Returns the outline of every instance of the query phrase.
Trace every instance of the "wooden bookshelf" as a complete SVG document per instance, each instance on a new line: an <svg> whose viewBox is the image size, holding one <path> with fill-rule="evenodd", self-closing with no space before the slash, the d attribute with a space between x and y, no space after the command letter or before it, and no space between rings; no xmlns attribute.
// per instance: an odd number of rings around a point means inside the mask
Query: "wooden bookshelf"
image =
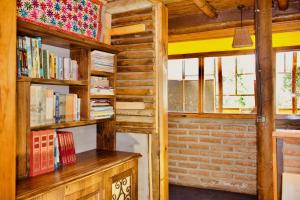
<svg viewBox="0 0 300 200"><path fill-rule="evenodd" d="M48 124L36 126L31 127L30 129L36 131L40 130L53 129L59 129L75 127L91 125L103 122L111 119L109 118L105 119L93 120L73 121L60 123L52 124Z"/></svg>
<svg viewBox="0 0 300 200"><path fill-rule="evenodd" d="M102 43L85 39L78 36L67 34L63 32L51 29L36 25L31 23L18 20L17 23L17 30L18 34L23 35L34 37L42 37L43 39L43 43L46 44L69 49L72 48L86 48L103 51L115 54L121 51L118 48Z"/></svg>
<svg viewBox="0 0 300 200"><path fill-rule="evenodd" d="M18 21L17 26L18 35L33 37L42 37L42 43L58 47L70 49L70 58L77 61L78 65L78 74L79 80L64 80L21 77L17 78L17 114L18 112L17 124L17 179L28 179L29 169L29 161L30 153L29 142L30 131L34 131L50 129L59 129L91 125L97 125L97 137L94 139L97 140L97 149L102 149L111 151L115 150L115 115L111 118L95 120L90 119L90 100L93 98L101 98L110 99L115 111L115 95L90 95L90 79L91 75L108 77L111 85L115 88L115 73L102 72L91 70L91 51L96 50L116 54L120 51L113 46L67 34L62 32L35 25L27 22ZM77 94L81 101L81 110L80 117L81 121L74 121L52 124L48 124L30 127L30 87L33 84L69 86L69 93Z"/></svg>
<svg viewBox="0 0 300 200"><path fill-rule="evenodd" d="M122 163L129 162L140 157L142 155L135 153L131 153L114 151L93 150L77 154L77 162L69 166L61 168L57 171L48 173L40 176L28 178L27 179L18 181L17 186L17 199L24 199L48 192L49 191L60 186L67 184L75 180L82 179L88 176L108 170L115 166L121 165Z"/></svg>
<svg viewBox="0 0 300 200"><path fill-rule="evenodd" d="M23 77L18 77L17 80L19 82L28 82L36 84L41 84L58 85L62 85L71 86L69 85L78 86L86 86L88 85L88 81L86 80L65 80L49 79L33 78L27 77L21 76Z"/></svg>

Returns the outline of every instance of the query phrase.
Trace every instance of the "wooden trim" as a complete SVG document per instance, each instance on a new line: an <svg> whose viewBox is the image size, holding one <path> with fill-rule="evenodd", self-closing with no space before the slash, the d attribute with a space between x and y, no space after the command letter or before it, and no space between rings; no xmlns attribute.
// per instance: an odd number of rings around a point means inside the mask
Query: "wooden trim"
<svg viewBox="0 0 300 200"><path fill-rule="evenodd" d="M199 79L198 83L199 81L198 88L199 86L198 91L199 89L198 96L198 112L200 112L200 113L204 112L204 59L203 57L199 57Z"/></svg>
<svg viewBox="0 0 300 200"><path fill-rule="evenodd" d="M278 200L278 195L277 197L278 192L277 171L277 138L273 136L272 141L272 148L273 164L273 184L274 196L274 200Z"/></svg>
<svg viewBox="0 0 300 200"><path fill-rule="evenodd" d="M181 113L169 112L168 115L169 117L173 117L190 118L208 118L225 119L254 119L256 118L256 114L234 114L216 113Z"/></svg>
<svg viewBox="0 0 300 200"><path fill-rule="evenodd" d="M223 84L222 67L222 62L221 57L218 57L218 69L217 67L218 71L218 92L219 90L218 99L218 112L221 113L223 112Z"/></svg>
<svg viewBox="0 0 300 200"><path fill-rule="evenodd" d="M0 64L1 68L0 79L0 140L0 156L1 160L0 181L0 199L15 199L16 168L16 73L16 9L16 1L6 0L1 0L1 4L2 8L0 14Z"/></svg>
<svg viewBox="0 0 300 200"><path fill-rule="evenodd" d="M296 90L297 74L297 53L295 50L293 53L293 57L292 74L292 112L293 114L297 113L297 101Z"/></svg>
<svg viewBox="0 0 300 200"><path fill-rule="evenodd" d="M200 53L184 54L170 55L169 54L168 59L180 59L189 58L206 57L215 57L226 56L237 55L241 55L254 54L255 52L255 50L235 50L231 51L224 51L210 52Z"/></svg>

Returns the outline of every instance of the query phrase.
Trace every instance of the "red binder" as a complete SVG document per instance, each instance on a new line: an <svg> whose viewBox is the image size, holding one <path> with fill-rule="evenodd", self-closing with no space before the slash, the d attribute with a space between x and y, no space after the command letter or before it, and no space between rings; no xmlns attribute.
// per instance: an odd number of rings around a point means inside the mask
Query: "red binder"
<svg viewBox="0 0 300 200"><path fill-rule="evenodd" d="M49 130L47 131L48 139L48 172L54 171L54 130Z"/></svg>
<svg viewBox="0 0 300 200"><path fill-rule="evenodd" d="M30 170L29 175L31 176L35 176L40 174L41 172L41 159L40 161L41 153L41 148L40 150L41 143L40 139L41 140L39 132L35 131L32 131L30 135Z"/></svg>

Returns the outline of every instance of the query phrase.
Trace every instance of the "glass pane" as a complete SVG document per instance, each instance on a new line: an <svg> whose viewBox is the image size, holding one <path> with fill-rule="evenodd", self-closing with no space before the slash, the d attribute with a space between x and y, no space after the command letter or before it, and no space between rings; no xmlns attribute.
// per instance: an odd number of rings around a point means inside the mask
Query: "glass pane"
<svg viewBox="0 0 300 200"><path fill-rule="evenodd" d="M240 55L242 56L237 56L237 73L240 74L251 73L255 73L255 55Z"/></svg>
<svg viewBox="0 0 300 200"><path fill-rule="evenodd" d="M292 72L293 60L293 52L286 52L285 55L286 71L287 72Z"/></svg>
<svg viewBox="0 0 300 200"><path fill-rule="evenodd" d="M198 90L199 86L198 81L186 81L184 82L185 92L185 97L184 95L185 101L185 112L194 112L194 113L198 112L198 98L199 94Z"/></svg>
<svg viewBox="0 0 300 200"><path fill-rule="evenodd" d="M223 96L223 111L229 113L241 113L239 112L245 113L249 113L254 112L255 102L255 97L253 96Z"/></svg>
<svg viewBox="0 0 300 200"><path fill-rule="evenodd" d="M222 72L223 76L226 76L235 74L236 58L235 56L225 56L227 57L222 57L221 61L222 67Z"/></svg>
<svg viewBox="0 0 300 200"><path fill-rule="evenodd" d="M215 89L216 86L215 81L214 79L206 79L204 82L204 112L208 113L217 111L216 110L215 105L217 105L216 103L217 97L215 93L216 90Z"/></svg>
<svg viewBox="0 0 300 200"><path fill-rule="evenodd" d="M276 81L276 85L277 103L277 111L280 113L291 113L292 106L292 102L291 83L291 73L280 73L282 74L277 74Z"/></svg>
<svg viewBox="0 0 300 200"><path fill-rule="evenodd" d="M183 110L183 85L182 81L170 80L168 82L168 106L169 111L176 112L182 112Z"/></svg>
<svg viewBox="0 0 300 200"><path fill-rule="evenodd" d="M208 75L211 74L209 75L215 74L215 65L216 67L215 62L216 58L214 57L208 57L204 58L204 75Z"/></svg>
<svg viewBox="0 0 300 200"><path fill-rule="evenodd" d="M276 72L279 73L283 73L284 71L284 65L285 67L284 60L284 53L276 53Z"/></svg>
<svg viewBox="0 0 300 200"><path fill-rule="evenodd" d="M183 71L183 61L182 59L178 59L176 60L168 60L168 80L182 80L183 74L182 75Z"/></svg>
<svg viewBox="0 0 300 200"><path fill-rule="evenodd" d="M237 80L237 92L239 95L248 94L246 95L253 94L254 94L254 86L255 78L255 74L250 74L252 75L238 75Z"/></svg>
<svg viewBox="0 0 300 200"><path fill-rule="evenodd" d="M235 95L236 93L236 84L235 75L226 75L228 76L223 76L223 94L226 95Z"/></svg>
<svg viewBox="0 0 300 200"><path fill-rule="evenodd" d="M186 59L184 60L185 72L185 76L198 76L199 74L199 59L197 58L192 58L190 59Z"/></svg>

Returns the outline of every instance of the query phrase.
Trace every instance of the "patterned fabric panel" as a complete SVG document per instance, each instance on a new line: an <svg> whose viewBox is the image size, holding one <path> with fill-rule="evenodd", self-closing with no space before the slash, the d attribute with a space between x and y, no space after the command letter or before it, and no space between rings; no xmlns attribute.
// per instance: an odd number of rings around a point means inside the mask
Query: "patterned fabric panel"
<svg viewBox="0 0 300 200"><path fill-rule="evenodd" d="M112 187L112 200L130 200L131 198L131 176L127 176L127 177L121 179L115 182L113 182Z"/></svg>
<svg viewBox="0 0 300 200"><path fill-rule="evenodd" d="M89 38L90 39L100 41L101 32L102 28L102 17L103 5L100 1L96 0L17 0L17 13L20 20L28 21L39 25L51 28L57 30L62 31L69 34L75 34L81 37Z"/></svg>

